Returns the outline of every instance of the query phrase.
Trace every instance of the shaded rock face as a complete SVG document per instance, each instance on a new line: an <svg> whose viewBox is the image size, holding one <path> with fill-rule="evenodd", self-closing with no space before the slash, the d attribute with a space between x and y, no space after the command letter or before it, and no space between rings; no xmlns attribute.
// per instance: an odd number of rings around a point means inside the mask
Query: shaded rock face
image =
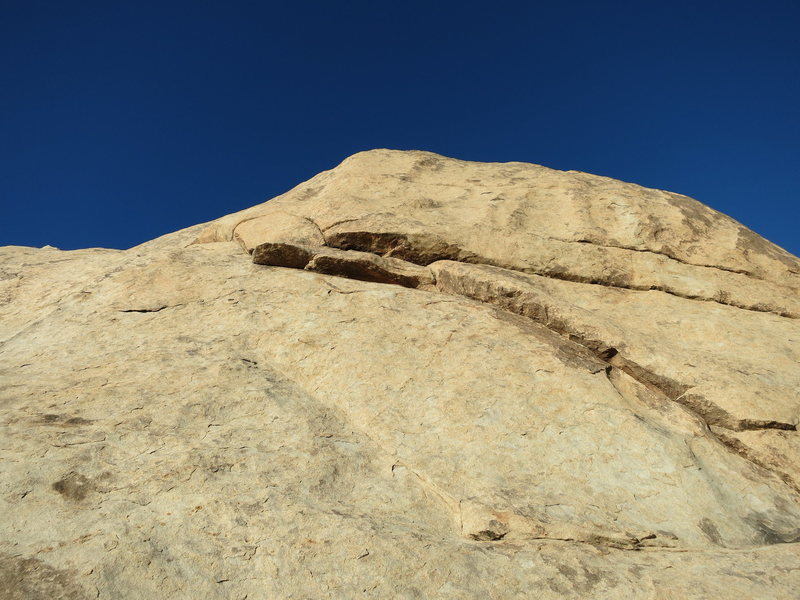
<svg viewBox="0 0 800 600"><path fill-rule="evenodd" d="M320 597L485 598L616 598L712 598L739 592L743 597L795 598L800 585L800 394L800 261L734 221L686 197L580 173L555 171L534 165L467 163L427 153L380 150L358 154L265 204L122 251L3 248L0 253L0 597L316 598Z"/></svg>

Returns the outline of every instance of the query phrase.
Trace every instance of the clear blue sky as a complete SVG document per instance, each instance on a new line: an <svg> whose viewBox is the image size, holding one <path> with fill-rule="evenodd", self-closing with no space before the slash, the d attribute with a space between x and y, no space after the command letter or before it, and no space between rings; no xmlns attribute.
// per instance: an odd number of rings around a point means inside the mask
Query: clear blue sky
<svg viewBox="0 0 800 600"><path fill-rule="evenodd" d="M379 147L428 150L459 158L484 161L527 161L561 169L577 169L687 194L730 215L794 253L800 255L800 1L538 2L332 1L50 2L0 0L0 244L53 245L66 249L96 245L121 248L264 201L361 150Z"/></svg>

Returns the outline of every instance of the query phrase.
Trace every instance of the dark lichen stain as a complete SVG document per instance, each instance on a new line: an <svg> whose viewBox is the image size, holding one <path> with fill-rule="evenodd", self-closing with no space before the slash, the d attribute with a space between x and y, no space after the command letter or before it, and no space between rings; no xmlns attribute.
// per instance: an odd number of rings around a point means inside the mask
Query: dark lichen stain
<svg viewBox="0 0 800 600"><path fill-rule="evenodd" d="M470 534L470 536L473 540L480 541L498 541L505 537L506 533L504 532L497 532L486 529L488 530L483 530L476 533Z"/></svg>
<svg viewBox="0 0 800 600"><path fill-rule="evenodd" d="M473 540L480 541L498 541L503 539L507 534L509 530L508 526L506 524L494 519L492 519L488 524L486 529L476 532L470 534L470 536Z"/></svg>
<svg viewBox="0 0 800 600"><path fill-rule="evenodd" d="M88 425L94 422L94 420L82 418L83 417L69 417L63 414L42 414L39 421L40 423L51 424L61 424L74 426L83 425Z"/></svg>
<svg viewBox="0 0 800 600"><path fill-rule="evenodd" d="M745 518L746 522L751 525L756 532L756 541L761 544L770 545L789 543L797 543L800 539L800 529L795 524L787 520L771 518L757 513L755 513Z"/></svg>
<svg viewBox="0 0 800 600"><path fill-rule="evenodd" d="M444 167L443 161L436 157L428 156L429 157L424 157L417 160L413 167L413 171L422 170L441 171Z"/></svg>
<svg viewBox="0 0 800 600"><path fill-rule="evenodd" d="M75 580L75 572L55 568L38 559L17 557L0 552L0 598L7 600L55 599L64 600L84 600L90 597Z"/></svg>
<svg viewBox="0 0 800 600"><path fill-rule="evenodd" d="M603 580L610 582L615 581L607 575L589 569L581 565L580 570L564 564L558 564L557 568L559 572L567 581L572 590L586 594L590 594L596 586L600 584ZM557 589L551 585L551 589L560 593L565 593L567 587L559 584L556 584Z"/></svg>
<svg viewBox="0 0 800 600"><path fill-rule="evenodd" d="M698 527L712 543L722 546L722 539L716 526L709 518L704 518L697 522Z"/></svg>
<svg viewBox="0 0 800 600"><path fill-rule="evenodd" d="M92 482L82 474L71 472L62 479L52 484L52 488L66 499L74 501L81 501L85 499L88 494L92 491L93 487Z"/></svg>
<svg viewBox="0 0 800 600"><path fill-rule="evenodd" d="M558 571L564 576L571 581L576 579L578 575L577 571L573 568L566 565L561 564L557 566Z"/></svg>

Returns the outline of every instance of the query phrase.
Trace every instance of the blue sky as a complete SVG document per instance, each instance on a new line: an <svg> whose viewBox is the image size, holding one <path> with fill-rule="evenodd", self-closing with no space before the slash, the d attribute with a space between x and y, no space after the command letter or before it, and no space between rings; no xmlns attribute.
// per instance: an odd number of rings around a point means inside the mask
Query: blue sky
<svg viewBox="0 0 800 600"><path fill-rule="evenodd" d="M379 147L428 150L467 160L532 162L560 169L576 169L686 194L730 215L795 254L800 254L800 112L800 2L469 2L361 2L146 2L49 2L0 0L0 244L53 245L65 249L92 246L121 248L264 201L361 150Z"/></svg>

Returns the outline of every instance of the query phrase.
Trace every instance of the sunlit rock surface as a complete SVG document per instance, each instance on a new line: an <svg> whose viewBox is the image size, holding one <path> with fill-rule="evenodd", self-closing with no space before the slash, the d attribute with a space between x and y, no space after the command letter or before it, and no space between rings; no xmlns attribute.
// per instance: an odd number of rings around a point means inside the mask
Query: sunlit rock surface
<svg viewBox="0 0 800 600"><path fill-rule="evenodd" d="M800 583L800 261L731 219L689 198L596 176L520 163L469 163L428 153L379 150L358 154L265 204L122 251L1 248L0 262L0 598L720 598L796 598Z"/></svg>

